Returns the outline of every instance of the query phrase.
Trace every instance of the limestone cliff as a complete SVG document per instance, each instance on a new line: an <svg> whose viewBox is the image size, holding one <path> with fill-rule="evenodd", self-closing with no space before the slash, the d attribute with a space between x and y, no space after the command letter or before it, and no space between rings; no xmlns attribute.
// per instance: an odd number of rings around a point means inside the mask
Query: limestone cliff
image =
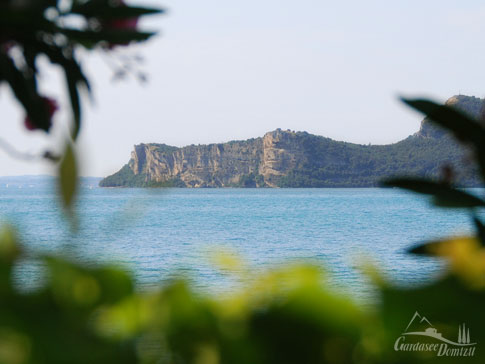
<svg viewBox="0 0 485 364"><path fill-rule="evenodd" d="M304 159L304 153L302 147L298 142L297 133L278 129L268 133L264 137L241 141L234 141L222 144L198 145L193 145L182 148L171 147L163 144L144 144L136 145L127 166L131 171L127 171L126 166L119 173L126 175L132 174L139 177L134 184L127 183L126 185L158 185L194 187L223 187L234 186L261 187L265 186L276 187L279 178L298 166ZM111 186L110 180L118 175L114 174L103 181L102 186ZM122 186L126 184L113 183Z"/></svg>
<svg viewBox="0 0 485 364"><path fill-rule="evenodd" d="M144 144L136 145L129 161L119 172L102 180L100 185L107 187L123 186L128 187L284 187L364 187L375 186L382 177L406 174L440 178L441 166L446 163L455 169L458 183L464 186L473 186L479 183L476 173L473 169L465 166L463 162L465 151L447 136L424 120L419 132L397 143L388 145L361 145L336 141L304 132L277 129L261 137L244 141L233 141L221 144L195 145L180 148L161 144ZM475 116L480 112L482 99L464 96L456 96L448 100L448 104L455 106Z"/></svg>
<svg viewBox="0 0 485 364"><path fill-rule="evenodd" d="M145 182L164 184L173 181L183 182L186 187L223 187L239 183L240 176L258 173L263 146L262 138L251 140L221 144L201 145L197 146L193 145L182 148L175 148L167 151L167 146L154 144L141 144L136 146L128 165L132 172L136 175L143 175Z"/></svg>

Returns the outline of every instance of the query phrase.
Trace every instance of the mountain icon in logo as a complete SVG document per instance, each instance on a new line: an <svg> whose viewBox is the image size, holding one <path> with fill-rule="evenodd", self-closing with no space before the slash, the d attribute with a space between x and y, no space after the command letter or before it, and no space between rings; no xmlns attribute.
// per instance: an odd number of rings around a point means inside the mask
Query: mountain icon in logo
<svg viewBox="0 0 485 364"><path fill-rule="evenodd" d="M408 324L404 332L424 332L428 329L433 327L433 326L429 320L424 316L422 316L416 311L412 318Z"/></svg>
<svg viewBox="0 0 485 364"><path fill-rule="evenodd" d="M406 335L423 336L434 338L443 342L454 345L459 346L467 346L476 345L476 343L471 343L470 336L470 332L468 328L466 328L465 324L459 326L458 333L458 337L457 342L444 338L441 333L437 331L437 330L425 316L422 316L416 311L412 318L408 324L402 335Z"/></svg>

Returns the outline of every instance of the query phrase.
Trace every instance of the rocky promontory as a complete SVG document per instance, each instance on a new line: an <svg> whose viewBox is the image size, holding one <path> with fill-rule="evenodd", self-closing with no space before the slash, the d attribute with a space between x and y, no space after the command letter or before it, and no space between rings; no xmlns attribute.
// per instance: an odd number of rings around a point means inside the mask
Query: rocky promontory
<svg viewBox="0 0 485 364"><path fill-rule="evenodd" d="M135 146L128 163L116 173L103 179L99 185L103 187L305 187L370 187L378 185L379 180L385 177L400 175L424 176L439 179L443 165L451 166L455 170L456 182L464 187L478 185L479 181L474 169L464 164L467 152L450 137L442 131L434 127L425 119L417 133L397 143L386 145L362 145L337 141L305 132L278 129L267 133L262 137L241 141L204 145L193 145L179 148L162 144L140 144ZM476 117L481 111L482 99L461 95L450 98L447 103Z"/></svg>

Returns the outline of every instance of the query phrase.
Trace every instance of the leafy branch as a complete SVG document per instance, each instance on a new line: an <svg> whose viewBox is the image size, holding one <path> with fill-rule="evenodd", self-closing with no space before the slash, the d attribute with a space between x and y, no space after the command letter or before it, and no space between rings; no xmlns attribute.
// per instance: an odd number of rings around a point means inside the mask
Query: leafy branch
<svg viewBox="0 0 485 364"><path fill-rule="evenodd" d="M80 49L89 52L98 49L108 53L117 48L129 45L134 42L143 42L154 36L155 32L139 30L138 25L139 17L163 13L162 9L127 5L123 0L35 0L18 1L8 0L0 2L0 83L6 83L25 111L24 125L27 130L40 130L49 134L53 124L53 118L59 107L56 100L47 95L40 94L38 86L40 71L37 66L37 59L41 56L46 56L51 63L60 67L65 79L66 90L70 100L72 120L70 137L67 144L66 154L60 167L60 186L65 207L71 209L75 190L76 160L73 143L77 140L82 124L82 93L91 94L90 82L85 74L78 56ZM42 157L55 162L61 159L46 151ZM13 155L26 159L24 154L14 152L7 146L7 150Z"/></svg>

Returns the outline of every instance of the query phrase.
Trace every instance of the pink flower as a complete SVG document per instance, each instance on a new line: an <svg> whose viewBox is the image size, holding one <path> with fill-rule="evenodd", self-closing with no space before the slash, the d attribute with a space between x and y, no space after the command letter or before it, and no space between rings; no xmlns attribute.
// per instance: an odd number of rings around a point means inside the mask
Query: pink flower
<svg viewBox="0 0 485 364"><path fill-rule="evenodd" d="M108 26L112 29L127 30L136 30L138 22L138 17L133 18L117 19L110 21Z"/></svg>
<svg viewBox="0 0 485 364"><path fill-rule="evenodd" d="M48 130L52 124L52 118L55 113L59 108L58 104L56 100L48 97L42 97L42 99L46 108L49 118L49 123ZM35 124L28 115L27 115L24 120L24 126L30 131L39 129L40 127Z"/></svg>
<svg viewBox="0 0 485 364"><path fill-rule="evenodd" d="M127 18L115 19L104 22L103 27L110 30L132 30L136 31L139 19L137 16L133 18ZM109 43L107 47L111 49L118 45L127 45L131 42L128 41L124 41L126 42ZM122 6L127 6L123 0L120 0L117 6L124 7Z"/></svg>

